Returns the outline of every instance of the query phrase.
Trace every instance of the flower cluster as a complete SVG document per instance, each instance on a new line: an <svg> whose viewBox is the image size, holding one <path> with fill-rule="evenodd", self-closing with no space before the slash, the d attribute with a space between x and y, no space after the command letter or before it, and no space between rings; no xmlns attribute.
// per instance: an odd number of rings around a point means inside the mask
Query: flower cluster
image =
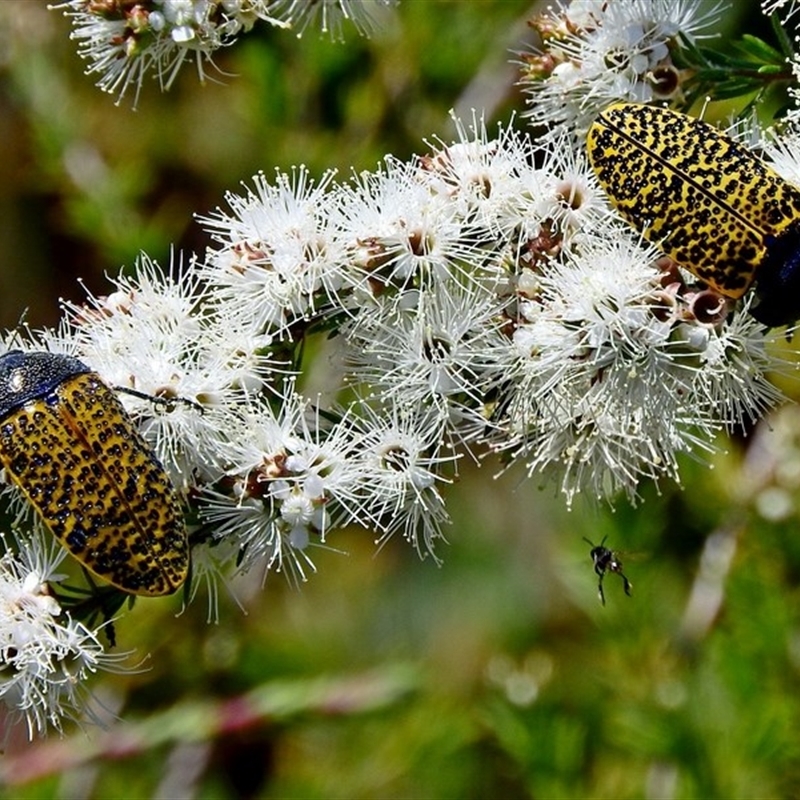
<svg viewBox="0 0 800 800"><path fill-rule="evenodd" d="M662 97L671 75L670 47L679 31L691 41L712 18L688 0L619 0L609 3L574 3L537 21L548 50L528 60L529 91L536 102L537 122L552 124L550 135L539 141L509 125L490 136L480 115L457 123L454 142L429 141L427 154L404 161L388 156L378 169L339 183L331 172L314 181L303 167L270 179L259 173L244 194L228 193L227 205L200 219L213 244L202 258L176 263L165 273L143 254L132 277L119 276L110 295L66 306L62 327L9 338L4 349L46 350L76 355L112 386L135 391L119 396L181 495L190 531L193 586L208 585L213 614L218 583L245 571L279 571L300 582L313 567L312 553L345 525L366 528L380 544L399 533L423 556L433 556L448 519L444 497L463 457L492 460L499 471L521 462L533 478L552 480L570 504L581 491L608 500L622 492L635 500L641 480L678 479L679 455L712 450L715 433L756 419L781 399L767 374L782 365L766 346L774 336L748 314L748 299L737 305L704 286L639 238L613 214L574 135L609 100ZM67 693L66 709L78 706L71 688L104 662L95 632L60 618L68 594L51 568L29 567L9 553L0 563L9 627L6 661L17 660L0 694L26 717L32 730L60 720L59 699ZM169 29L170 49L191 40L200 58L210 22L242 27L261 4L254 2L71 0L71 10L128 26L145 10L148 36ZM780 173L794 183L800 174L795 137L766 144ZM33 657L15 639L19 607L54 647ZM162 79L177 64L175 50L150 51ZM136 69L127 61L106 88L123 91ZM123 28L115 36L135 49L148 38ZM288 1L267 6L296 16L301 4ZM350 3L322 3L323 18L333 7L352 12ZM10 485L2 491L23 509L19 491ZM312 372L327 360L324 383Z"/></svg>
<svg viewBox="0 0 800 800"><path fill-rule="evenodd" d="M202 263L176 267L166 277L143 255L134 278L119 277L113 294L73 306L59 332L40 332L26 346L76 354L113 386L129 387L147 396L187 399L163 413L149 400L122 394L122 400L206 529L204 565L234 560L242 571L260 564L304 577L309 547L343 525L361 525L384 538L399 530L422 553L432 553L446 517L440 488L454 477L458 456L499 453L505 465L523 460L530 472L554 478L569 501L582 490L603 498L621 491L635 497L641 478L677 477L677 454L708 445L715 431L755 417L780 397L765 375L776 364L763 348L769 334L746 313L733 313L722 297L694 285L669 261L636 239L610 212L584 157L554 138L541 145L509 127L491 139L479 119L452 144L433 143L431 153L404 163L388 157L382 169L338 185L329 174L315 184L302 169L268 183L262 174L247 195L228 195L229 207L201 220L216 242ZM352 398L345 406L331 401L342 384L329 387L329 400L312 402L295 387L307 351L338 344L331 354Z"/></svg>
<svg viewBox="0 0 800 800"><path fill-rule="evenodd" d="M349 20L362 32L370 27L370 6L389 5L393 0L285 0L276 3L272 0L63 0L51 6L70 17L74 27L73 38L80 42L79 54L89 62L87 74L98 75L97 86L120 99L133 87L137 99L145 78L154 73L163 90L168 90L184 63L194 60L201 81L217 49L233 44L258 21L285 28L294 28L300 33L318 17L323 30L338 36L343 18Z"/></svg>
<svg viewBox="0 0 800 800"><path fill-rule="evenodd" d="M652 102L680 97L683 77L672 56L673 50L682 46L679 36L686 42L694 43L707 32L719 16L719 5L704 8L695 0L615 0L603 3L583 0L549 10L530 22L541 38L541 48L523 56L522 79L536 122L583 133L599 111L614 101Z"/></svg>
<svg viewBox="0 0 800 800"><path fill-rule="evenodd" d="M49 725L61 731L64 718L80 718L88 712L86 680L99 669L114 669L127 655L105 653L97 633L65 613L51 593L50 584L61 579L56 570L65 553L44 545L41 532L34 531L33 535L20 541L18 554L7 550L0 558L0 660L3 665L3 676L0 682L0 698L12 711L12 718L26 721L29 736L46 734Z"/></svg>

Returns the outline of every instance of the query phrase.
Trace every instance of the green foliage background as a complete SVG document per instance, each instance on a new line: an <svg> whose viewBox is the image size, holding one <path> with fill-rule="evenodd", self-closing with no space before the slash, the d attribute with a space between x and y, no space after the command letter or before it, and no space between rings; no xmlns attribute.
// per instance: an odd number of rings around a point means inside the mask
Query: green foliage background
<svg viewBox="0 0 800 800"><path fill-rule="evenodd" d="M645 486L637 509L620 500L613 509L580 497L570 513L552 489L515 471L495 480L496 464L465 468L449 496L453 522L441 569L396 539L376 553L369 533L348 530L314 555L319 571L299 592L272 575L262 589L257 576L235 587L246 612L223 595L219 624L208 624L202 601L176 616L176 599L140 601L117 625L118 648L153 654L140 672L101 678L96 694L120 718L107 729L73 729L44 743L12 739L0 763L4 796L20 798L70 797L545 798L695 798L800 797L800 543L796 510L774 523L755 513L746 460L752 458L751 437L719 444L725 453L683 466L683 486ZM488 119L505 119L522 104L508 55L529 37L524 22L535 7L521 0L406 0L371 40L348 33L345 44L263 28L219 56L219 82L200 87L188 69L168 95L146 85L137 111L95 91L68 39L69 24L36 0L2 0L0 21L0 324L56 324L58 296L82 300L79 278L98 294L105 289L103 274L131 264L141 249L167 264L171 247L201 251L206 243L191 215L212 209L254 173L305 163L313 173L371 169L386 152L401 157L425 150L424 137L453 135L447 110L486 106ZM635 590L629 599L615 575L606 578L607 607L600 606L585 537L620 549ZM717 586L719 606L699 629L688 625L694 595L716 609L710 591ZM713 560L715 533L736 548L730 565Z"/></svg>

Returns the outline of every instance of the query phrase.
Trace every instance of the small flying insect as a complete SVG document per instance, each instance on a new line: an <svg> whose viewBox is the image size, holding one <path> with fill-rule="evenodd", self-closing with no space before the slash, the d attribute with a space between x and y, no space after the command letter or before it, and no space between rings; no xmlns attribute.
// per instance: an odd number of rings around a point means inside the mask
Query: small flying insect
<svg viewBox="0 0 800 800"><path fill-rule="evenodd" d="M592 547L590 555L593 561L595 573L599 576L598 587L598 592L602 605L605 605L605 596L603 586L603 582L606 572L612 572L618 574L623 582L625 594L631 596L632 584L622 572L622 563L615 552L604 546L607 536L604 536L600 544L596 545L585 537L582 538Z"/></svg>

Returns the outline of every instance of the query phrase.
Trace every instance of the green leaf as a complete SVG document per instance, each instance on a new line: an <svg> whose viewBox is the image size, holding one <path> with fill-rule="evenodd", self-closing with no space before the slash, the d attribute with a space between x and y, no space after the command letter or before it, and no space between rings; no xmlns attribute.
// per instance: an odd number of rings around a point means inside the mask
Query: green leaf
<svg viewBox="0 0 800 800"><path fill-rule="evenodd" d="M755 58L768 64L778 64L783 66L785 62L785 58L779 51L763 40L758 37L748 34L744 34L741 40L734 44L741 51L750 55Z"/></svg>
<svg viewBox="0 0 800 800"><path fill-rule="evenodd" d="M757 70L759 74L768 75L776 75L780 74L785 71L785 66L774 64L765 64Z"/></svg>
<svg viewBox="0 0 800 800"><path fill-rule="evenodd" d="M786 59L791 59L794 55L794 50L792 42L777 14L773 14L770 18L773 31L777 39L783 54Z"/></svg>

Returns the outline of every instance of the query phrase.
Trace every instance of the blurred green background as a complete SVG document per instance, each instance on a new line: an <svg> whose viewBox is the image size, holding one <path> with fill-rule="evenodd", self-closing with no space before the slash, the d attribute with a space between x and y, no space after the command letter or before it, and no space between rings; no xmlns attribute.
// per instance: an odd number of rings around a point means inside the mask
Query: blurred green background
<svg viewBox="0 0 800 800"><path fill-rule="evenodd" d="M453 521L442 567L422 561L398 538L377 552L370 536L357 530L339 534L313 555L319 571L298 591L273 574L262 588L257 575L235 587L245 610L223 594L218 624L208 624L202 599L177 617L176 599L142 601L116 625L120 649L152 654L137 673L101 677L96 696L115 715L107 730L74 728L43 743L11 738L0 763L3 796L18 798L82 797L319 798L800 798L800 540L799 536L800 424L792 406L746 438L719 441L720 455L683 463L683 485L642 486L642 501L635 509L622 499L611 508L580 497L570 513L553 490L517 471L495 480L491 461L479 471L467 464L448 498ZM401 157L426 150L422 138L453 135L447 110L486 106L488 119L505 119L522 105L508 53L530 38L524 22L535 7L521 0L405 0L370 40L348 31L345 44L263 28L219 55L219 81L200 87L188 67L168 95L146 85L137 111L95 91L68 38L69 23L37 0L2 0L0 15L0 325L53 325L59 320L57 297L82 300L81 278L94 293L105 290L103 274L132 264L140 249L167 264L171 247L201 252L207 243L191 215L211 210L255 173L305 163L312 173L371 169L386 152ZM600 606L587 543L605 538L621 555L634 595L626 598L617 575L606 578L607 606ZM755 30L731 13L725 24Z"/></svg>

